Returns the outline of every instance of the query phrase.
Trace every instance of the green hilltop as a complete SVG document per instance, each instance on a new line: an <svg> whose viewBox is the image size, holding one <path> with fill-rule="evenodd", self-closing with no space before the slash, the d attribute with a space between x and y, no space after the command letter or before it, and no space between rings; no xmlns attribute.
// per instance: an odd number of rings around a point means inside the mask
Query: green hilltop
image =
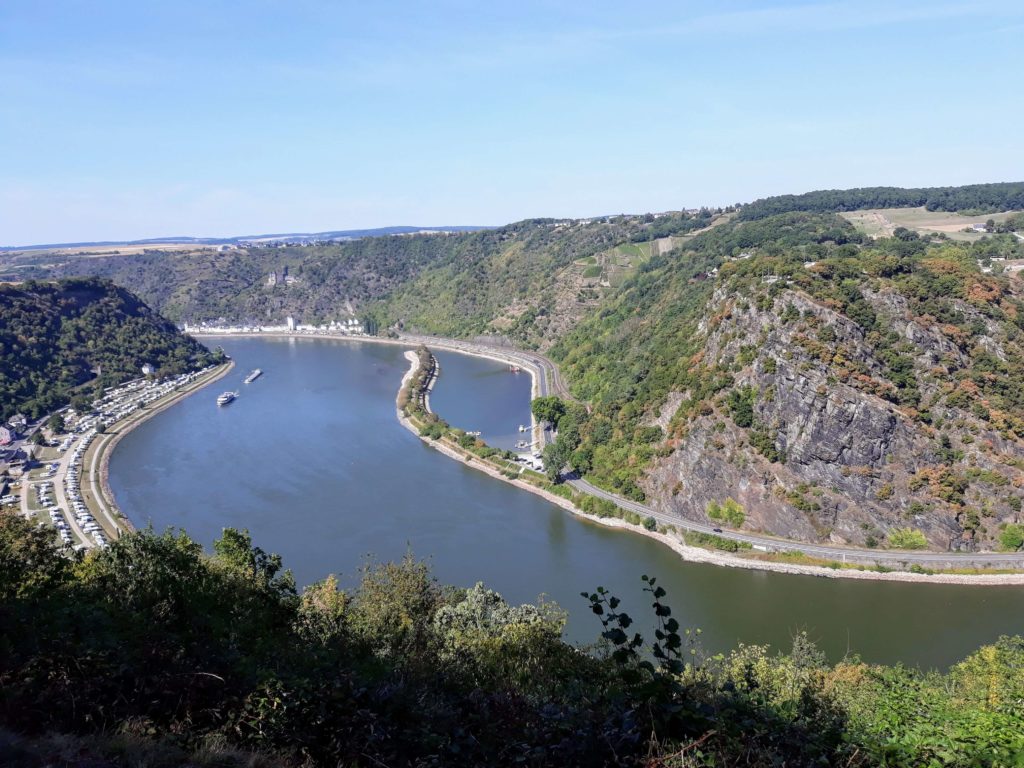
<svg viewBox="0 0 1024 768"><path fill-rule="evenodd" d="M19 411L34 419L68 403L76 395L91 396L100 389L142 376L141 365L151 364L159 375L175 375L200 368L213 362L215 356L194 339L180 334L174 325L156 313L128 291L100 278L79 278L58 281L0 285L0 417L0 421Z"/></svg>

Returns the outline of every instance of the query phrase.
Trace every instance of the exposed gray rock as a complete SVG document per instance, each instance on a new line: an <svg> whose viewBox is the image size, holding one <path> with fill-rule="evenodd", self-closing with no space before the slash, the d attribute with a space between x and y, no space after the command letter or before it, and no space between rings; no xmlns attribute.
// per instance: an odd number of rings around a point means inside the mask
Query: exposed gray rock
<svg viewBox="0 0 1024 768"><path fill-rule="evenodd" d="M1021 518L1003 502L1024 487L1024 447L964 412L945 407L940 400L946 382L941 372L970 365L970 358L938 328L911 316L903 297L890 291L864 295L874 308L912 348L919 389L935 417L967 424L974 442L953 446L965 455L950 468L938 451L939 433L916 416L916 411L885 399L897 390L885 377L886 365L876 356L863 331L854 321L798 292L787 289L768 310L758 310L752 301L738 305L724 292L717 293L710 304L727 319L716 326L703 322L705 362L733 363L736 386L750 385L756 389L755 427L786 460L772 462L752 445L753 430L736 427L722 398L715 402L711 414L693 418L670 456L653 461L642 487L658 509L708 523L707 505L732 497L745 508L744 528L801 540L842 542L860 546L883 541L894 528L916 528L924 533L932 549L971 550L993 546L999 523ZM665 428L685 398L674 393L648 420ZM966 475L975 472L962 503L945 493L944 478ZM963 527L969 510L982 511L983 525L976 531ZM1006 354L994 338L980 337L993 355ZM799 312L799 319L785 324L780 320L788 304ZM1000 491L990 480L1009 481Z"/></svg>

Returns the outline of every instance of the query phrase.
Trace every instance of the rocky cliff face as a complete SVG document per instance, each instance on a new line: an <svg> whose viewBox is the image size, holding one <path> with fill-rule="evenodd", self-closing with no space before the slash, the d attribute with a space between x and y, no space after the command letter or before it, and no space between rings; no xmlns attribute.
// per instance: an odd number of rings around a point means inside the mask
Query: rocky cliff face
<svg viewBox="0 0 1024 768"><path fill-rule="evenodd" d="M671 455L653 460L642 486L656 508L692 519L716 523L707 515L708 506L733 498L746 513L741 527L806 541L880 545L897 529L920 530L933 550L994 548L1001 523L1019 522L1024 472L1024 446L978 399L949 396L957 391L949 375L972 364L972 358L938 325L913 317L904 298L895 292L865 293L865 298L890 331L920 399L914 404L903 403L891 376L893 367L860 325L827 305L793 289L781 290L770 305L744 300L722 288L714 295L699 333L705 336L703 363L731 368L735 382L731 391L747 396L753 419L737 418L724 391L687 419L671 418L690 393L673 393L651 422L670 429ZM985 327L974 343L998 358L1007 356L997 328L966 304L959 309Z"/></svg>

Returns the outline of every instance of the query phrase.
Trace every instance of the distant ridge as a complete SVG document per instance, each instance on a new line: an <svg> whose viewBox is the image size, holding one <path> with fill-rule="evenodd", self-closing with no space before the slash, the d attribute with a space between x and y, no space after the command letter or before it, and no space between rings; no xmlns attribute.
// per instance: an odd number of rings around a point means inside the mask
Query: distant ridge
<svg viewBox="0 0 1024 768"><path fill-rule="evenodd" d="M9 246L0 246L0 252L15 251L92 247L164 245L179 244L210 245L241 245L251 243L272 242L291 243L317 241L334 241L359 239L369 237L421 233L466 232L494 228L489 226L459 226L395 226L365 229L327 231L312 233L275 233L217 238L207 238L187 236L177 236L132 240L89 241Z"/></svg>

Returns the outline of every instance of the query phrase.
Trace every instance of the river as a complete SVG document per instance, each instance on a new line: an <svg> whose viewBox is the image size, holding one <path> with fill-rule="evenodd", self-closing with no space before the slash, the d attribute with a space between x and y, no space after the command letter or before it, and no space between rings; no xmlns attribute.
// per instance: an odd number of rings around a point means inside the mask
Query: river
<svg viewBox="0 0 1024 768"><path fill-rule="evenodd" d="M946 666L1002 634L1024 633L1024 589L824 579L686 563L665 547L645 537L581 521L547 501L461 465L426 446L397 423L393 399L408 364L399 346L317 339L226 338L218 341L238 364L228 377L154 416L124 438L110 460L110 483L120 507L138 526L180 527L208 547L225 526L249 529L257 546L281 554L301 585L336 572L344 585L353 583L365 558L398 559L408 551L428 561L440 581L467 587L481 580L513 602L535 602L542 594L568 611L567 638L580 642L592 642L601 628L578 593L604 586L620 597L642 633L654 619L641 589L641 574L657 576L681 625L701 629L704 649L714 653L742 643L764 643L787 650L793 633L805 629L833 661L850 651L871 662L901 662L926 667ZM529 419L530 378L494 361L438 351L441 374L431 399L433 409L455 426L481 430L485 440L506 448L519 439L517 426ZM218 408L215 395L228 389L241 392L235 403ZM256 366L265 374L250 385L241 381Z"/></svg>

